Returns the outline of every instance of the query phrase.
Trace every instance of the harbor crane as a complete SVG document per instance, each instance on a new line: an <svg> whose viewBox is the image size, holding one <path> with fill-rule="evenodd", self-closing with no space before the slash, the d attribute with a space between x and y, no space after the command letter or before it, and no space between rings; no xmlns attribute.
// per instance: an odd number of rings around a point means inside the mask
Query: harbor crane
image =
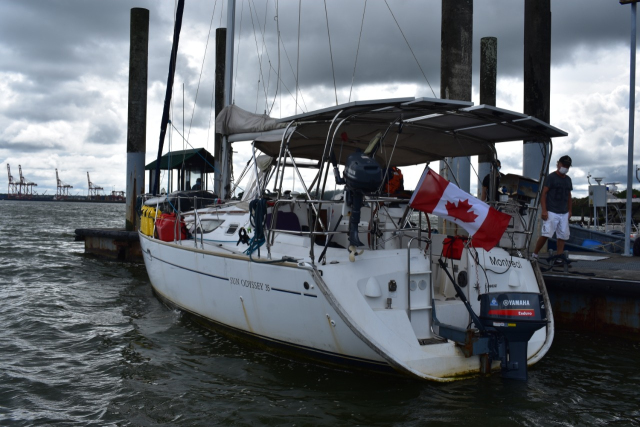
<svg viewBox="0 0 640 427"><path fill-rule="evenodd" d="M99 191L103 190L103 187L96 186L96 185L91 182L89 173L87 170L88 188L88 197L90 200L94 197L98 197L99 195Z"/></svg>
<svg viewBox="0 0 640 427"><path fill-rule="evenodd" d="M17 184L14 177L11 174L10 170L10 166L7 162L8 180L8 195L15 195L18 193L17 188Z"/></svg>
<svg viewBox="0 0 640 427"><path fill-rule="evenodd" d="M57 184L56 199L59 199L64 198L69 196L69 189L74 187L68 184L67 184L60 180L57 168L56 169L56 176Z"/></svg>
<svg viewBox="0 0 640 427"><path fill-rule="evenodd" d="M28 180L23 176L21 168L21 165L19 165L19 174L20 180L18 184L19 189L18 192L19 195L28 196L34 195L33 191L33 187L38 185L37 184Z"/></svg>

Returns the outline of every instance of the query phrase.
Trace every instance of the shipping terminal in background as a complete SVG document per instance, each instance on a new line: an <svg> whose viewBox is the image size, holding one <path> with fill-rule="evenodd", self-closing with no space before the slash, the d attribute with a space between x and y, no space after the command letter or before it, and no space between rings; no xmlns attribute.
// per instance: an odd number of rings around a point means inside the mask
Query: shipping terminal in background
<svg viewBox="0 0 640 427"><path fill-rule="evenodd" d="M70 195L69 193L72 186L62 181L59 177L58 170L55 168L57 185L56 190L56 194L47 195L46 192L42 194L38 194L34 189L38 184L28 180L22 173L21 165L19 165L19 179L16 180L11 174L10 166L7 162L8 182L8 189L7 193L0 193L0 200L48 201L98 202L109 203L126 203L125 191L112 191L111 194L102 194L104 188L93 183L90 178L89 172L87 171L88 190L87 195Z"/></svg>

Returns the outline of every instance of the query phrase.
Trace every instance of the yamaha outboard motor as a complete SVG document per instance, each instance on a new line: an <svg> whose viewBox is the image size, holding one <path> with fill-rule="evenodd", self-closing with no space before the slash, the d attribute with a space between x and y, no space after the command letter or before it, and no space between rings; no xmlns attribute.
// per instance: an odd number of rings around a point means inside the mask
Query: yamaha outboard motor
<svg viewBox="0 0 640 427"><path fill-rule="evenodd" d="M527 352L528 342L535 332L548 324L546 313L546 309L542 295L537 293L488 293L480 295L480 320L484 326L495 329L504 339L499 339L497 352L501 360L502 376L507 378L527 380Z"/></svg>
<svg viewBox="0 0 640 427"><path fill-rule="evenodd" d="M364 245L358 238L358 225L360 221L361 213L361 208L364 201L364 193L377 191L381 186L383 179L383 170L375 159L358 150L348 157L345 165L344 178L346 182L346 203L351 209L351 215L349 225L349 240L350 244L356 247Z"/></svg>

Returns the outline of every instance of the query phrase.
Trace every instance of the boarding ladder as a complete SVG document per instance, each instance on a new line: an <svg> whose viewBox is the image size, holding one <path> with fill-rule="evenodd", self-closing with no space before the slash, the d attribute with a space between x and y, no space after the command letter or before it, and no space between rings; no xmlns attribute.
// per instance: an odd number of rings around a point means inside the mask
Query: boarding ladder
<svg viewBox="0 0 640 427"><path fill-rule="evenodd" d="M409 240L407 247L407 314L416 335L420 343L425 343L434 336L431 330L432 325L433 287L431 269L431 248L430 241L418 237L414 237ZM420 267L412 267L412 260L417 261L415 254L412 258L411 246L415 239L419 242L427 242L429 245L428 252L429 265L425 268L423 262Z"/></svg>

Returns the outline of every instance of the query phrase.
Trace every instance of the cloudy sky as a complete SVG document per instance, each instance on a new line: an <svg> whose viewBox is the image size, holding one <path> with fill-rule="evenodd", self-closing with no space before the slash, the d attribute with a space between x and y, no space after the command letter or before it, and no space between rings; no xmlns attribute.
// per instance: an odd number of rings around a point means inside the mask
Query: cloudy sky
<svg viewBox="0 0 640 427"><path fill-rule="evenodd" d="M147 163L156 156L171 44L174 9L174 0L102 1L72 0L2 0L0 7L0 158L3 170L10 163L12 175L18 179L18 164L40 194L56 192L55 168L64 182L73 186L72 194L87 194L86 173L107 192L125 189L130 8L141 7L150 9ZM441 0L368 0L350 0L325 0L302 0L279 0L237 0L236 71L234 78L234 103L247 110L281 117L350 101L382 98L439 96ZM614 0L552 0L551 124L568 132L569 137L554 140L554 157L569 153L575 163L571 172L576 196L586 196L587 174L626 184L631 7ZM226 25L227 0L186 0L173 101L173 124L188 137L190 146L213 149L212 98L215 58L215 28ZM498 107L523 111L523 0L476 1L474 7L473 102L479 103L479 47L481 37L498 37ZM505 171L519 174L522 168L522 144L497 147ZM234 146L237 167L247 162L248 145ZM183 149L183 142L175 131L171 138L171 149ZM7 175L3 172L0 193L7 190ZM280 92L275 96L278 68L281 76ZM276 33L278 22L282 41L279 52ZM638 141L633 164L640 165ZM299 77L296 107L296 73Z"/></svg>

